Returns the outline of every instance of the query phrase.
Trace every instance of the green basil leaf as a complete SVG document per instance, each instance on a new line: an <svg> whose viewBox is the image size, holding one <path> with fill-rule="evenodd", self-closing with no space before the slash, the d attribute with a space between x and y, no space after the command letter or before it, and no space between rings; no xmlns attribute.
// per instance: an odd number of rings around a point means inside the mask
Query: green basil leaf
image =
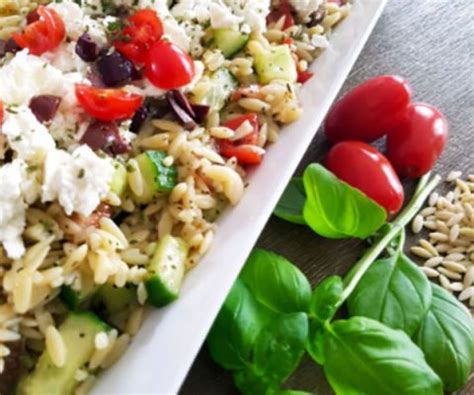
<svg viewBox="0 0 474 395"><path fill-rule="evenodd" d="M316 233L328 238L343 238L356 237L364 239L370 236L385 223L386 215L385 209L360 191L340 180L329 171L319 164L311 164L306 169L303 176L304 185L307 197L303 212L304 220Z"/></svg>
<svg viewBox="0 0 474 395"><path fill-rule="evenodd" d="M306 194L304 188L302 177L293 177L290 181L273 212L274 215L284 220L297 224L305 224L305 221L303 217L303 209L306 199Z"/></svg>
<svg viewBox="0 0 474 395"><path fill-rule="evenodd" d="M439 395L443 394L443 386L441 380L427 364L421 351L404 332L392 329L374 320L363 317L354 317L347 320L336 321L326 332L324 338L324 352L325 356L324 371L329 382L337 395L359 394L370 395L418 395L422 394Z"/></svg>
<svg viewBox="0 0 474 395"><path fill-rule="evenodd" d="M207 341L210 353L213 359L227 369L240 369L245 367L249 362L251 358L251 352L255 343L256 338L261 330L272 317L273 313L257 302L249 290L242 281L238 279L232 288L213 325L208 336Z"/></svg>
<svg viewBox="0 0 474 395"><path fill-rule="evenodd" d="M311 287L306 277L298 268L282 257L267 251L261 250L254 250L248 259L246 264L239 277L246 285L257 300L265 306L274 311L280 313L287 313L304 311L308 311L309 302L311 293Z"/></svg>
<svg viewBox="0 0 474 395"><path fill-rule="evenodd" d="M398 253L391 257L375 261L364 275L348 299L349 316L365 316L379 321L395 329L402 329L411 337L423 319L431 303L431 289L429 281L419 267L403 254Z"/></svg>
<svg viewBox="0 0 474 395"><path fill-rule="evenodd" d="M253 368L254 367L250 367L243 370L239 371L234 374L234 380L235 384L239 390L242 395L272 395L278 392L278 388L271 386L264 377L260 376Z"/></svg>
<svg viewBox="0 0 474 395"><path fill-rule="evenodd" d="M310 303L310 313L319 319L323 321L332 319L337 310L336 304L340 301L343 290L343 282L341 277L334 275L335 276L330 276L321 281L313 291Z"/></svg>
<svg viewBox="0 0 474 395"><path fill-rule="evenodd" d="M325 323L317 319L312 318L314 319L310 319L309 324L308 338L307 339L305 348L308 353L314 361L321 365L325 364L324 363L324 357L323 342L325 330Z"/></svg>
<svg viewBox="0 0 474 395"><path fill-rule="evenodd" d="M281 384L296 368L299 364L304 354L306 341L308 333L308 318L306 313L300 312L296 313L284 314L278 316L263 329L256 339L254 353L254 361L255 370L270 383L276 386Z"/></svg>
<svg viewBox="0 0 474 395"><path fill-rule="evenodd" d="M310 392L309 392L298 390L281 390L276 392L275 391L275 395L314 395Z"/></svg>
<svg viewBox="0 0 474 395"><path fill-rule="evenodd" d="M428 313L414 336L414 340L424 352L427 362L443 380L447 391L454 391L462 387L468 381L474 357L474 331L473 322L466 308L448 292L436 284L432 284L433 298Z"/></svg>

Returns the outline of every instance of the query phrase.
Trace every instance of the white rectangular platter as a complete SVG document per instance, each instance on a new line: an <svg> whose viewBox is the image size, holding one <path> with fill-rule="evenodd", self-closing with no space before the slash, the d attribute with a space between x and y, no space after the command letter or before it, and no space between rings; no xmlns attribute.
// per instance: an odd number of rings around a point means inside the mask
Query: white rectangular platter
<svg viewBox="0 0 474 395"><path fill-rule="evenodd" d="M385 5L387 0L355 0L351 13L335 30L330 39L331 46L323 52L310 68L316 75L304 85L300 96L304 110L299 120L282 131L279 141L268 149L263 162L250 177L245 196L238 206L227 210L218 222L219 227L211 250L195 269L190 272L186 278L179 299L164 309L156 310L150 315L123 358L112 368L100 376L92 394L173 394L177 393L225 298L283 191L367 40Z"/></svg>

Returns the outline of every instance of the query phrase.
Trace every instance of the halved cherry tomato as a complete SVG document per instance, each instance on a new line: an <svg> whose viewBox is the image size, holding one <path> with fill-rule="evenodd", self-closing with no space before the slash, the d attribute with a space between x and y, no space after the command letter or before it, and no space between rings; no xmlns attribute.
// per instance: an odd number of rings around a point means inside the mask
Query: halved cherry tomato
<svg viewBox="0 0 474 395"><path fill-rule="evenodd" d="M314 74L314 73L308 70L303 71L299 72L298 71L298 75L297 82L302 83L302 84L309 80Z"/></svg>
<svg viewBox="0 0 474 395"><path fill-rule="evenodd" d="M131 118L140 106L143 100L142 96L131 93L124 89L108 89L98 88L82 84L76 84L75 88L75 92L77 99L86 112L97 119L103 121L113 121Z"/></svg>
<svg viewBox="0 0 474 395"><path fill-rule="evenodd" d="M386 157L373 147L365 143L357 141L344 141L333 146L329 152L326 159L326 166L331 171L340 179L360 190L372 199L385 208L388 213L395 213L399 211L403 203L404 195L404 191L400 181L394 169Z"/></svg>
<svg viewBox="0 0 474 395"><path fill-rule="evenodd" d="M64 22L58 14L53 9L43 6L39 6L36 10L34 17L30 17L31 23L26 26L22 33L13 33L12 36L13 40L22 48L28 48L31 54L35 55L39 55L57 48L62 41L63 41L66 34Z"/></svg>
<svg viewBox="0 0 474 395"><path fill-rule="evenodd" d="M3 121L4 114L3 105L2 101L0 101L0 127Z"/></svg>
<svg viewBox="0 0 474 395"><path fill-rule="evenodd" d="M160 40L163 33L163 27L160 19L156 11L149 9L145 9L137 11L127 21L128 26L124 28L119 39L114 42L115 48L127 58L136 63L144 63L147 57L147 53L154 42Z"/></svg>
<svg viewBox="0 0 474 395"><path fill-rule="evenodd" d="M446 144L448 133L448 124L446 119L442 113L434 107L423 103L414 103L409 106L404 118L395 128L388 133L387 138L387 156L401 177L411 177L415 178L420 177L429 171L434 165L436 161L443 151Z"/></svg>
<svg viewBox="0 0 474 395"><path fill-rule="evenodd" d="M161 40L154 43L149 50L145 64L145 76L149 79L151 83L159 88L169 90L179 88L190 83L194 77L195 73L195 67L194 62L190 56L180 48L168 41Z"/></svg>
<svg viewBox="0 0 474 395"><path fill-rule="evenodd" d="M295 23L290 4L286 1L282 1L278 7L278 8L274 10L268 14L267 19L267 24L275 23L279 21L281 17L285 17L282 29L283 31L290 27L294 25Z"/></svg>
<svg viewBox="0 0 474 395"><path fill-rule="evenodd" d="M371 142L383 136L401 121L410 102L411 90L407 81L400 77L392 75L385 75L370 79L352 90L344 96L332 107L325 120L324 128L327 138L334 143L345 140L357 140Z"/></svg>
<svg viewBox="0 0 474 395"><path fill-rule="evenodd" d="M232 119L224 123L224 126L236 131L246 120L253 126L253 131L241 139L235 141L227 140L219 140L219 152L225 157L235 157L240 164L251 165L259 164L262 159L262 154L258 150L257 146L259 129L258 118L255 113L249 113Z"/></svg>

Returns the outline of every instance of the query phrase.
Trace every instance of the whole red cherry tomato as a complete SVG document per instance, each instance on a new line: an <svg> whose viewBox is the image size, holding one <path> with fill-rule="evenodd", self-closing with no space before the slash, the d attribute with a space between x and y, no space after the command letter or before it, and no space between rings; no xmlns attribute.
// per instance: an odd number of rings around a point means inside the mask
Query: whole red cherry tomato
<svg viewBox="0 0 474 395"><path fill-rule="evenodd" d="M408 82L400 77L391 75L384 75L369 80L350 91L337 102L328 113L324 125L325 134L330 141L334 143L345 140L355 140L371 142L383 136L401 120L410 102L411 92Z"/></svg>
<svg viewBox="0 0 474 395"><path fill-rule="evenodd" d="M395 171L390 163L383 154L373 147L365 143L357 141L344 141L333 146L330 150L326 159L326 166L331 171L340 179L360 190L372 199L385 208L388 213L395 213L399 211L403 203L404 195L404 191L399 179Z"/></svg>
<svg viewBox="0 0 474 395"><path fill-rule="evenodd" d="M161 39L163 32L163 27L160 19L155 11L150 9L144 9L138 11L128 18L127 25L123 30L119 39L114 42L115 48L127 58L136 63L144 63L146 59L147 53L153 43Z"/></svg>
<svg viewBox="0 0 474 395"><path fill-rule="evenodd" d="M258 118L255 113L249 113L232 119L224 123L224 126L236 131L246 120L252 125L253 131L241 139L235 141L229 140L219 140L219 152L225 157L235 157L240 164L247 165L252 165L259 164L262 160L262 154L257 146L259 129Z"/></svg>
<svg viewBox="0 0 474 395"><path fill-rule="evenodd" d="M429 171L434 165L436 161L443 151L446 144L448 133L448 124L446 119L442 113L437 109L430 105L422 103L415 103L410 105L402 121L392 130L387 134L387 156L397 171L400 176L416 178L420 177Z"/></svg>
<svg viewBox="0 0 474 395"><path fill-rule="evenodd" d="M154 43L149 50L145 64L145 76L149 79L151 83L159 88L169 90L181 87L191 82L195 74L195 67L192 58L180 48L168 41L161 40Z"/></svg>
<svg viewBox="0 0 474 395"><path fill-rule="evenodd" d="M25 27L22 33L13 33L12 36L13 40L22 48L28 48L31 54L35 55L39 55L57 48L64 39L66 33L64 23L59 15L51 8L43 6L39 6L30 18L32 22Z"/></svg>
<svg viewBox="0 0 474 395"><path fill-rule="evenodd" d="M131 93L124 89L108 89L98 88L82 84L76 84L75 89L76 98L87 113L99 120L104 121L113 121L131 118L140 106L143 100L142 96Z"/></svg>
<svg viewBox="0 0 474 395"><path fill-rule="evenodd" d="M270 12L267 17L267 24L275 23L279 21L284 16L284 20L282 30L285 30L295 24L294 18L293 16L291 7L288 1L282 1L278 7L278 8Z"/></svg>

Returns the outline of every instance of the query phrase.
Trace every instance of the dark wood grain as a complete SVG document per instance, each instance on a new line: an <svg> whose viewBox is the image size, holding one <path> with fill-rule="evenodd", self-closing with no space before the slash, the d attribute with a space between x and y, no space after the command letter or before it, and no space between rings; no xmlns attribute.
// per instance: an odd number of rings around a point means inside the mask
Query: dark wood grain
<svg viewBox="0 0 474 395"><path fill-rule="evenodd" d="M440 174L445 175L454 168L474 173L474 0L391 0L343 88L342 93L368 78L381 74L399 74L408 79L412 85L415 100L428 102L440 108L448 117L450 125L449 144L436 168ZM268 222L257 244L260 248L265 248L285 256L301 268L314 284L329 274L345 274L364 248L361 241L332 241L317 237L309 228L293 225L272 217ZM204 394L211 395L237 394L230 375L212 362L204 346L190 372L181 392L184 395ZM288 382L288 387L310 391L317 394L332 394L331 390L325 380L321 369L306 358L298 370ZM298 174L308 163L323 160L328 145L320 132L315 138L299 166ZM460 394L474 394L474 380L472 380Z"/></svg>

